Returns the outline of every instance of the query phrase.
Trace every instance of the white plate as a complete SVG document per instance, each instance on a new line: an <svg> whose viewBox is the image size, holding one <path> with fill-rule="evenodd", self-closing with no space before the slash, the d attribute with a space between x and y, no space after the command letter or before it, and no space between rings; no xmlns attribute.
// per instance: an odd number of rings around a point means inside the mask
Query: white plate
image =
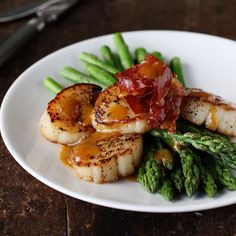
<svg viewBox="0 0 236 236"><path fill-rule="evenodd" d="M212 199L197 195L190 199L183 197L170 203L157 194L151 194L143 190L138 183L127 180L122 180L115 183L98 185L80 180L71 169L64 165L59 159L59 152L60 146L49 142L43 138L39 131L39 120L48 102L54 96L44 88L42 81L47 76L52 76L66 85L69 84L59 77L58 71L65 66L69 65L81 69L82 66L78 59L78 55L84 51L99 54L99 47L105 44L110 45L113 49L112 36L108 35L77 43L57 51L44 58L27 69L14 83L6 94L1 107L1 130L3 139L8 149L17 162L27 171L36 178L51 187L70 196L89 202L110 207L128 210L150 212L175 212L194 211L219 207L236 203L236 192L223 192ZM159 50L169 59L176 55L180 57L183 63L184 74L189 87L198 87L215 93L230 101L236 102L236 75L235 71L236 65L236 42L218 37L193 33L169 31L141 31L124 33L125 40L129 45L132 53L136 47L144 46L148 51Z"/></svg>

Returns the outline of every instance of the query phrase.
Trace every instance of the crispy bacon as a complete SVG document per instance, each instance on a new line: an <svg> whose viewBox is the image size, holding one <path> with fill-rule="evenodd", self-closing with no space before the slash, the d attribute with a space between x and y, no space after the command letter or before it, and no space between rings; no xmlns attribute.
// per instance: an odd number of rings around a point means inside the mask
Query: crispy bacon
<svg viewBox="0 0 236 236"><path fill-rule="evenodd" d="M119 82L120 91L123 96L129 95L140 96L146 96L146 95L154 92L156 89L158 93L158 97L162 97L165 96L171 83L172 75L170 68L164 63L158 60L152 55L147 55L142 63L134 66L126 70L115 75Z"/></svg>
<svg viewBox="0 0 236 236"><path fill-rule="evenodd" d="M161 112L157 113L155 113L153 107L155 106L152 104L150 104L150 109L151 107L149 121L153 128L154 127L159 127L162 129L166 129L171 132L175 132L176 130L176 123L175 123L179 116L180 112L180 107L184 94L184 90L181 83L174 77L173 76L171 83L171 85L167 94L163 99L164 100L163 105L161 108ZM156 118L160 113L161 117L162 118L156 119ZM161 120L161 123L157 123L158 121L160 122Z"/></svg>
<svg viewBox="0 0 236 236"><path fill-rule="evenodd" d="M149 124L154 128L166 129L172 132L175 132L175 123L179 115L179 108L184 94L184 90L182 86L172 73L168 66L151 55L147 55L142 63L134 66L133 67L115 75L119 82L118 83L121 93L124 97L131 108L136 114L141 113L147 113Z"/></svg>

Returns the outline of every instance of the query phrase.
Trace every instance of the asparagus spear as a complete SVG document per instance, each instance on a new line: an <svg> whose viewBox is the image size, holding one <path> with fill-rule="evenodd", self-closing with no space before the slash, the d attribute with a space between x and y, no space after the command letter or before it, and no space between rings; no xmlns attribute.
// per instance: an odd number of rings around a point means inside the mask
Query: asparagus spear
<svg viewBox="0 0 236 236"><path fill-rule="evenodd" d="M166 176L161 179L160 184L159 191L163 198L164 198L169 201L173 199L174 194L174 190L173 185L170 179Z"/></svg>
<svg viewBox="0 0 236 236"><path fill-rule="evenodd" d="M231 169L227 167L223 166L218 163L215 163L215 166L214 166L217 173L218 178L221 184L228 190L236 190L236 179L232 173Z"/></svg>
<svg viewBox="0 0 236 236"><path fill-rule="evenodd" d="M94 55L89 53L83 52L84 53L80 54L80 58L83 62L93 64L97 66L106 71L111 72L109 73L114 74L120 71L115 67L105 63L106 62L104 62L100 60Z"/></svg>
<svg viewBox="0 0 236 236"><path fill-rule="evenodd" d="M179 57L176 57L172 58L170 62L170 66L173 72L175 72L177 76L177 79L181 82L184 87L186 87L186 86L183 73L181 63L181 61Z"/></svg>
<svg viewBox="0 0 236 236"><path fill-rule="evenodd" d="M115 64L117 69L120 71L123 71L124 69L122 65L119 57L117 53L114 53Z"/></svg>
<svg viewBox="0 0 236 236"><path fill-rule="evenodd" d="M163 62L164 62L164 58L160 52L156 51L152 52L152 55L158 59L159 60Z"/></svg>
<svg viewBox="0 0 236 236"><path fill-rule="evenodd" d="M216 136L212 136L199 133L198 133L186 132L188 133L180 134L176 134L174 135L175 139L179 140L192 145L197 149L198 149L209 152L215 153L232 151L234 150L232 144L231 146L229 142L223 142L220 138Z"/></svg>
<svg viewBox="0 0 236 236"><path fill-rule="evenodd" d="M182 150L178 149L177 149L180 157L182 166L183 174L185 178L184 184L186 193L188 197L192 197L192 196L197 190L199 185L200 179L200 174L199 169L195 162L194 161L194 154L189 148L185 147Z"/></svg>
<svg viewBox="0 0 236 236"><path fill-rule="evenodd" d="M138 63L141 63L144 59L147 54L148 54L146 50L147 49L141 48L137 48L135 51L136 58ZM164 62L164 58L160 52L156 51L152 52L152 55L158 59L159 60L163 62Z"/></svg>
<svg viewBox="0 0 236 236"><path fill-rule="evenodd" d="M114 43L116 47L117 51L121 61L122 66L126 69L130 68L133 64L133 60L129 51L129 49L122 36L120 33L115 33L113 39L114 39Z"/></svg>
<svg viewBox="0 0 236 236"><path fill-rule="evenodd" d="M69 80L75 83L85 83L94 84L99 86L103 88L104 88L108 87L102 83L94 78L83 73L71 67L69 67L67 66L60 70L60 75Z"/></svg>
<svg viewBox="0 0 236 236"><path fill-rule="evenodd" d="M116 64L114 56L111 51L111 50L107 45L103 45L100 49L100 51L102 55L105 62L106 63L109 65L114 66L112 67L116 67Z"/></svg>
<svg viewBox="0 0 236 236"><path fill-rule="evenodd" d="M141 63L144 59L147 54L147 53L146 49L139 47L141 48L136 48L135 53L136 58L137 62L137 63Z"/></svg>
<svg viewBox="0 0 236 236"><path fill-rule="evenodd" d="M236 151L236 143L232 143L233 146Z"/></svg>
<svg viewBox="0 0 236 236"><path fill-rule="evenodd" d="M116 83L117 80L109 73L107 72L95 65L86 63L85 65L90 74L100 82L106 86L107 87L115 83Z"/></svg>
<svg viewBox="0 0 236 236"><path fill-rule="evenodd" d="M145 159L141 166L139 167L138 174L137 178L138 182L142 183L142 184L147 191L154 192L156 191L159 183L159 180L161 176L161 171L156 160L152 158L152 153L150 152L148 153L146 153Z"/></svg>
<svg viewBox="0 0 236 236"><path fill-rule="evenodd" d="M49 77L48 77L44 79L44 86L53 93L57 94L59 92L63 89L63 86L56 82L53 78Z"/></svg>
<svg viewBox="0 0 236 236"><path fill-rule="evenodd" d="M159 183L160 175L161 177L161 172L159 167L157 163L154 159L153 157L153 153L155 149L155 147L152 143L148 143L150 144L145 145L144 153L143 157L144 159L141 165L138 170L137 179L137 181L141 183L146 190L151 192L155 192Z"/></svg>
<svg viewBox="0 0 236 236"><path fill-rule="evenodd" d="M200 176L203 187L203 189L207 195L208 197L212 197L216 194L217 190L217 185L214 176L213 176L211 171L204 165L203 164L201 160L200 156L199 156L195 154L195 159L200 170Z"/></svg>
<svg viewBox="0 0 236 236"><path fill-rule="evenodd" d="M212 197L215 196L215 195L217 191L217 185L215 180L213 176L209 170L203 167L201 171L201 180L203 184L203 188L206 193L208 197Z"/></svg>
<svg viewBox="0 0 236 236"><path fill-rule="evenodd" d="M170 176L171 176L171 179L176 189L180 192L182 192L184 188L184 178L182 170L179 166L178 168L177 168L172 172Z"/></svg>

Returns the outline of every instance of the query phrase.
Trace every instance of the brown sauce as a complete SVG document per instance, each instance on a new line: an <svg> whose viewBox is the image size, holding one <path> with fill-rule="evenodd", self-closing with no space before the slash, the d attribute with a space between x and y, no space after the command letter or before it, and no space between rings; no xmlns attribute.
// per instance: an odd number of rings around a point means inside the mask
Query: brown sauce
<svg viewBox="0 0 236 236"><path fill-rule="evenodd" d="M90 104L82 104L84 105L80 108L81 110L81 120L84 126L85 125L91 125L91 115L93 111L93 106Z"/></svg>
<svg viewBox="0 0 236 236"><path fill-rule="evenodd" d="M130 181L135 182L137 182L137 178L136 173L133 174L126 177L124 177Z"/></svg>
<svg viewBox="0 0 236 236"><path fill-rule="evenodd" d="M63 146L63 147L60 154L60 159L67 165L71 166L72 161L75 161L76 164L81 165L86 165L94 158L95 158L100 151L99 145L99 142L111 140L110 139L119 133L109 133L95 132L91 134L88 137L84 139L79 143L73 146Z"/></svg>
<svg viewBox="0 0 236 236"><path fill-rule="evenodd" d="M169 150L167 149L161 148L163 149L158 150L154 153L154 157L156 160L163 161L170 161L172 160L172 156Z"/></svg>
<svg viewBox="0 0 236 236"><path fill-rule="evenodd" d="M74 155L73 151L73 147L72 146L68 146L64 145L65 146L62 146L60 153L60 160L66 165L70 167L72 167L72 159Z"/></svg>
<svg viewBox="0 0 236 236"><path fill-rule="evenodd" d="M60 114L56 121L57 122L58 121L61 128L71 132L77 132L80 127L83 126L91 126L91 115L93 111L93 106L90 104L83 104L81 105L76 99L72 99L68 102L63 101L58 109L59 111L60 109Z"/></svg>
<svg viewBox="0 0 236 236"><path fill-rule="evenodd" d="M153 79L159 76L163 73L163 64L159 62L149 63L151 62L144 62L146 63L142 63L139 69L140 76L141 75L147 77L151 79Z"/></svg>
<svg viewBox="0 0 236 236"><path fill-rule="evenodd" d="M211 130L216 130L218 127L219 119L218 121L217 112L217 108L215 106L211 106L209 116L209 121L208 128Z"/></svg>
<svg viewBox="0 0 236 236"><path fill-rule="evenodd" d="M77 99L73 98L72 97L68 103L67 99L63 99L60 104L61 110L62 110L62 114L66 116L69 114L69 115L74 116L76 115L76 112L74 111L77 111L78 103Z"/></svg>
<svg viewBox="0 0 236 236"><path fill-rule="evenodd" d="M112 120L121 120L127 118L128 113L128 109L125 107L119 104L115 104L111 106L109 110L109 119Z"/></svg>
<svg viewBox="0 0 236 236"><path fill-rule="evenodd" d="M95 132L92 134L87 138L83 140L78 144L74 146L74 154L76 157L76 162L83 163L88 163L90 159L91 159L97 155L97 154L100 150L98 145L97 144L101 138L99 133Z"/></svg>

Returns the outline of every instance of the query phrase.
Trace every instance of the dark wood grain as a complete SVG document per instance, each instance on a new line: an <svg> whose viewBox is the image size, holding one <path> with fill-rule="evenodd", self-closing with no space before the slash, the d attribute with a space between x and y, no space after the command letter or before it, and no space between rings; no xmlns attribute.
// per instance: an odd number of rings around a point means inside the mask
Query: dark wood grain
<svg viewBox="0 0 236 236"><path fill-rule="evenodd" d="M213 235L236 235L236 205L201 212L166 214L155 214L141 213L117 210L94 205L64 195L48 187L35 179L19 166L8 151L1 138L0 146L0 235L114 235ZM49 26L29 44L25 46L7 63L0 70L0 100L2 100L6 92L15 79L29 66L49 53L60 48L75 42L96 36L119 31L124 31L150 29L166 29L192 31L217 35L236 40L236 5L235 0L216 1L206 0L185 0L181 1L149 0L102 0L98 1L88 0L75 7L54 24ZM0 25L0 38L4 38L25 23L27 19ZM31 2L28 0L2 0L0 4L0 11L12 8L21 4Z"/></svg>

